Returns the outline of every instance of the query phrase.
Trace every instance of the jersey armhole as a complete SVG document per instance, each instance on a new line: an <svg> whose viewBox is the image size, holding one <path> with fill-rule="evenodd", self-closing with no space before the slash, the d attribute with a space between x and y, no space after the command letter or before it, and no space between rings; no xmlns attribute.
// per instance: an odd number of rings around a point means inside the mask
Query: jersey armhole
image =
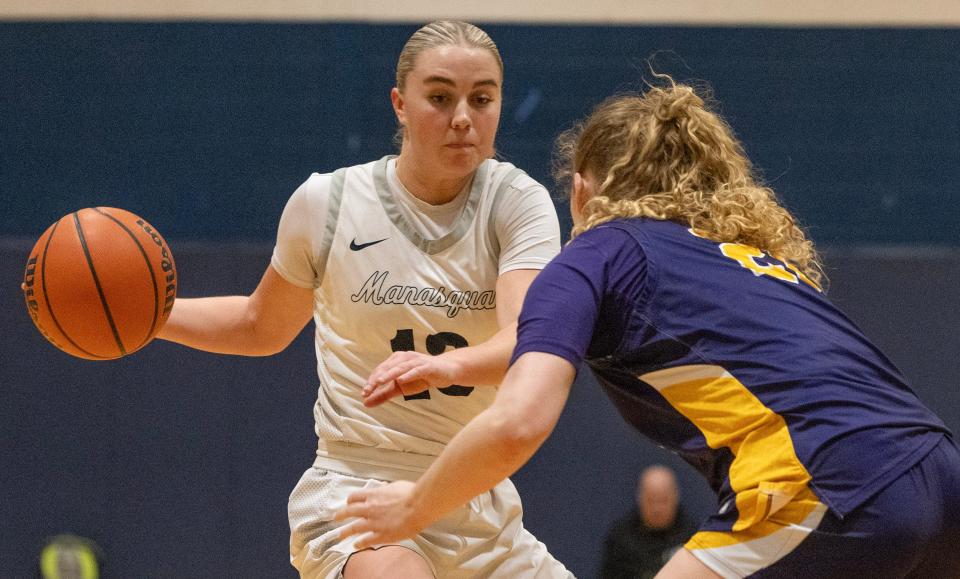
<svg viewBox="0 0 960 579"><path fill-rule="evenodd" d="M317 288L321 283L329 256L330 250L337 226L347 168L341 168L334 172L332 176L328 196L327 213L321 239L316 256L315 269L317 277Z"/></svg>

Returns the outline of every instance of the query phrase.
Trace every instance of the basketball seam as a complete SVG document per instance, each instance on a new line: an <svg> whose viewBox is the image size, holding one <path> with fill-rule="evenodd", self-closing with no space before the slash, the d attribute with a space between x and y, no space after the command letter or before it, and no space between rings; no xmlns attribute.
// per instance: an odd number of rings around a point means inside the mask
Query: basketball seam
<svg viewBox="0 0 960 579"><path fill-rule="evenodd" d="M40 258L41 264L41 287L45 304L52 320L57 328L66 340L74 347L81 352L92 358L103 359L109 359L109 357L101 356L92 353L79 346L67 333L58 321L51 305L51 301L47 292L46 285L46 254L51 243L56 230L62 220L55 222L43 250Z"/></svg>
<svg viewBox="0 0 960 579"><path fill-rule="evenodd" d="M153 319L149 331L144 339L133 351L140 349L149 341L152 336L158 320L158 313L160 308L159 293L159 289L154 270L151 261L144 248L135 235L129 228L114 216L103 211L99 208L92 208L97 212L113 221L128 234L137 246L144 259L151 277L154 289L155 304L153 310Z"/></svg>
<svg viewBox="0 0 960 579"><path fill-rule="evenodd" d="M81 246L83 251L91 273L110 327L122 356L127 354L124 347L111 313L94 265L83 232L82 227L79 221L79 211L73 214L74 220Z"/></svg>

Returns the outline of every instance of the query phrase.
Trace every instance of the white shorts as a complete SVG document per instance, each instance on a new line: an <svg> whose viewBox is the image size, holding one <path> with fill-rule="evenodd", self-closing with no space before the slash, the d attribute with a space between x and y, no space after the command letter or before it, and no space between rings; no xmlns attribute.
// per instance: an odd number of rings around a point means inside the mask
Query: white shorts
<svg viewBox="0 0 960 579"><path fill-rule="evenodd" d="M505 480L492 490L475 498L468 504L455 510L412 539L396 543L420 554L438 578L567 579L574 576L550 555L545 546L522 527L522 508L517 490L509 480ZM358 490L382 486L385 482L312 467L305 472L289 497L288 512L291 530L290 549L291 562L304 579L338 579L348 558L355 550L356 536L339 541L336 530L347 522L332 521L334 513L346 504L347 496Z"/></svg>

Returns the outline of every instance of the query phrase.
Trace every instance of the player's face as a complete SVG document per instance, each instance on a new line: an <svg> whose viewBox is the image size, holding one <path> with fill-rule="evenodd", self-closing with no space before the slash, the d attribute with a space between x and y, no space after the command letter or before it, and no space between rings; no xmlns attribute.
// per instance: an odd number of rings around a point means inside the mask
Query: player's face
<svg viewBox="0 0 960 579"><path fill-rule="evenodd" d="M405 80L405 87L402 94L395 88L392 93L392 100L397 117L405 129L401 156L404 162L412 163L421 170L441 178L462 178L472 173L485 160L494 155L494 142L500 117L502 76L497 61L488 50L458 46L442 46L426 50L417 57L415 66Z"/></svg>

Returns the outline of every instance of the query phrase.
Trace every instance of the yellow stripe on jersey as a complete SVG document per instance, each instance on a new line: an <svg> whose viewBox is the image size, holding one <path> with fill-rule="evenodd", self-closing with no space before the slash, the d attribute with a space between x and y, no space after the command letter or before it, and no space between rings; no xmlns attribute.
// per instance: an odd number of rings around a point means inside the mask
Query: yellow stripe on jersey
<svg viewBox="0 0 960 579"><path fill-rule="evenodd" d="M741 531L755 526L783 508L795 498L812 492L807 488L811 477L796 455L790 434L783 418L767 407L737 379L721 367L710 365L691 365L671 368L641 375L640 379L654 387L672 406L698 428L712 449L727 448L735 455L728 474L731 487L736 494L736 505L739 515L732 530ZM809 511L794 513L800 522Z"/></svg>
<svg viewBox="0 0 960 579"><path fill-rule="evenodd" d="M751 542L750 551L755 555L763 552L767 555L785 554L783 542L775 542L767 546L760 540L778 533L784 534L785 529L793 533L800 533L805 537L811 528L816 528L826 510L826 506L821 503L813 492L808 489L800 493L769 518L743 530L727 532L699 531L684 546L691 550L724 548Z"/></svg>

